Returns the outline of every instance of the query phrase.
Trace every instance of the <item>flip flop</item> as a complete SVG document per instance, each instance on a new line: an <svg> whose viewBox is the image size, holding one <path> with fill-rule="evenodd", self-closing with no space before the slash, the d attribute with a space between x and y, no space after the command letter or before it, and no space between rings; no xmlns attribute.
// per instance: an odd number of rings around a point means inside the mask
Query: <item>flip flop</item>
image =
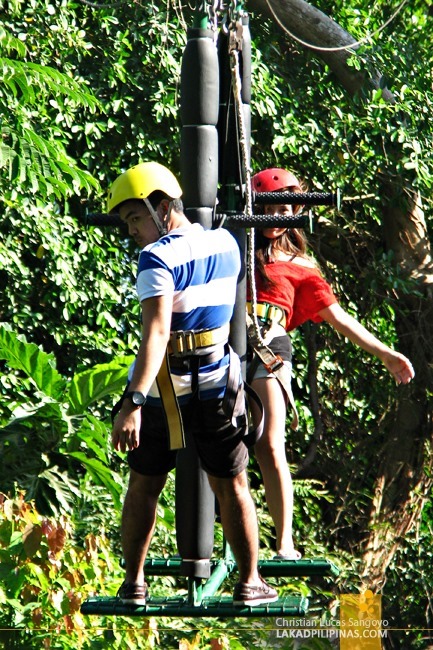
<svg viewBox="0 0 433 650"><path fill-rule="evenodd" d="M298 551L294 549L290 552L291 553L285 554L278 553L278 554L274 556L274 559L285 561L297 561L302 559L302 554Z"/></svg>

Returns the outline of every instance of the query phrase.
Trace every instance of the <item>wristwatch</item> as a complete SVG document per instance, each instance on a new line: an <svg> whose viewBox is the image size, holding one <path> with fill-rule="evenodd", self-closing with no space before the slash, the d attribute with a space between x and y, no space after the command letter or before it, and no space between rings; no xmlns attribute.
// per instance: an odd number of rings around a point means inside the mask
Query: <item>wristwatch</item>
<svg viewBox="0 0 433 650"><path fill-rule="evenodd" d="M130 399L134 407L139 408L143 406L146 402L146 397L142 392L138 391L129 391L127 392L126 392L124 397Z"/></svg>

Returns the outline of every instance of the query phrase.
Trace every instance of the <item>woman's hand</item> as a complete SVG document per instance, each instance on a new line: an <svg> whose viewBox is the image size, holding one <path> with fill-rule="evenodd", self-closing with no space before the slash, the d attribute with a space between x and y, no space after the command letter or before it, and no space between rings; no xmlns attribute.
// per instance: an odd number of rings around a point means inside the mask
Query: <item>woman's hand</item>
<svg viewBox="0 0 433 650"><path fill-rule="evenodd" d="M339 304L335 303L320 311L319 315L353 343L380 359L387 369L393 376L397 384L408 384L415 375L411 362L402 354L393 350L379 340L360 323L353 317L343 310Z"/></svg>
<svg viewBox="0 0 433 650"><path fill-rule="evenodd" d="M389 350L386 354L382 355L382 361L386 368L393 376L397 384L406 384L410 382L416 374L410 361L402 354L392 350Z"/></svg>

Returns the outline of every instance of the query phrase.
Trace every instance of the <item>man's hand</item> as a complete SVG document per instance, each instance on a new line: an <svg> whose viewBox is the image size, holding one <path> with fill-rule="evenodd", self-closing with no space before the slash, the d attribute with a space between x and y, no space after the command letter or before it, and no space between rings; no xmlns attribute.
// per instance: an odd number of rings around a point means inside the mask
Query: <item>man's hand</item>
<svg viewBox="0 0 433 650"><path fill-rule="evenodd" d="M131 407L129 400L125 400L120 411L115 420L113 427L111 436L113 445L116 450L123 452L136 448L139 444L141 420L141 408L137 408Z"/></svg>

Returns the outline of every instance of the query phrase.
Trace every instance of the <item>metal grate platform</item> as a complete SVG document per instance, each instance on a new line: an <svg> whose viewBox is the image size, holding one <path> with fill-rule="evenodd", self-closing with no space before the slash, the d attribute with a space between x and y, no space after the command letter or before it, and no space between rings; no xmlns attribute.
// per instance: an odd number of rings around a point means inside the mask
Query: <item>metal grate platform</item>
<svg viewBox="0 0 433 650"><path fill-rule="evenodd" d="M319 576L331 575L338 576L340 572L337 566L324 558L318 558L314 559L290 560L284 560L276 559L259 561L258 565L260 574L264 577L275 576L285 577L288 576L298 577Z"/></svg>
<svg viewBox="0 0 433 650"><path fill-rule="evenodd" d="M165 598L150 598L145 606L130 605L121 602L115 597L98 597L90 598L83 602L81 609L81 614L100 615L114 615L138 617L151 616L186 617L223 617L238 618L269 617L285 615L290 616L304 616L308 610L308 600L303 597L296 597L290 596L281 598L273 603L262 606L248 607L234 606L231 596L205 598L199 605L191 605L186 598L179 597Z"/></svg>
<svg viewBox="0 0 433 650"><path fill-rule="evenodd" d="M190 592L188 596L168 597L151 597L145 605L136 605L124 603L115 597L92 597L83 602L81 608L82 614L97 615L140 616L194 617L244 617L303 616L307 613L309 604L307 598L300 596L287 596L265 606L249 607L235 607L231 596L214 596L215 592L219 589L224 579L236 569L236 563L230 559L224 560L211 560L211 577L200 586L200 581L189 580ZM339 575L339 570L333 563L323 558L293 561L276 559L259 561L259 573L264 577L284 577L289 576L300 577L332 575ZM146 575L182 575L182 559L178 556L169 558L151 558L146 561L145 570Z"/></svg>
<svg viewBox="0 0 433 650"><path fill-rule="evenodd" d="M283 577L290 576L297 577L320 576L330 575L339 576L339 570L336 565L324 558L317 558L315 559L289 560L283 560L275 559L259 561L258 565L260 574L264 577L275 576L279 576ZM146 561L145 570L146 575L181 575L182 558L172 557L165 559L157 559L153 558ZM226 561L211 561L211 571L219 564ZM228 568L231 571L236 569L236 563L233 561Z"/></svg>

